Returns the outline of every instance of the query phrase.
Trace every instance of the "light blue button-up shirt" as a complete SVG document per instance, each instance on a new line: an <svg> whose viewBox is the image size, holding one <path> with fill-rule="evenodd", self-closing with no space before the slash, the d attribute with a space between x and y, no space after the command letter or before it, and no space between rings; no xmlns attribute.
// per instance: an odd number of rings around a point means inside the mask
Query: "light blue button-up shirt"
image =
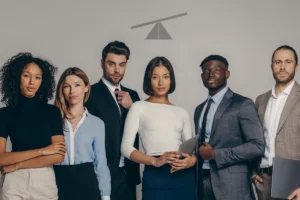
<svg viewBox="0 0 300 200"><path fill-rule="evenodd" d="M205 142L209 142L211 134L211 131L214 119L214 116L219 105L224 96L228 89L228 86L225 86L223 89L213 96L208 96L208 98L202 110L199 123L199 135L201 132L203 116L207 106L209 99L212 98L213 100L213 102L211 104L211 106L207 115L206 127ZM203 167L203 169L210 169L209 162L208 160L204 160Z"/></svg>
<svg viewBox="0 0 300 200"><path fill-rule="evenodd" d="M67 151L65 157L64 162L58 165L71 165L92 162L94 165L95 172L98 180L100 193L103 199L109 199L111 192L111 181L110 172L107 163L105 147L105 129L104 122L96 116L92 115L86 110L76 128L72 130L70 122L67 120L65 120L64 127L64 134Z"/></svg>

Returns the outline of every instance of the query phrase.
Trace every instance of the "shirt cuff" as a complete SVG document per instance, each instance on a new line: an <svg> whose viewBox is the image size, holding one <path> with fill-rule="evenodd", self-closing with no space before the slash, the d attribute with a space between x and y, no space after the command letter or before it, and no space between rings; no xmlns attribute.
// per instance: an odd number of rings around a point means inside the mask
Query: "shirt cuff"
<svg viewBox="0 0 300 200"><path fill-rule="evenodd" d="M101 200L110 200L110 196L101 196Z"/></svg>

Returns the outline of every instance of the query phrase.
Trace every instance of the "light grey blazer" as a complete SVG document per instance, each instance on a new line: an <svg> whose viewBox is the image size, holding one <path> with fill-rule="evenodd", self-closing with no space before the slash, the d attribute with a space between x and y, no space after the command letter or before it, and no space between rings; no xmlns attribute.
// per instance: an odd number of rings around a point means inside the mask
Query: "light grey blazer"
<svg viewBox="0 0 300 200"><path fill-rule="evenodd" d="M284 158L289 159L300 160L300 86L296 81L287 99L280 117L279 124L277 130L275 142L275 156ZM257 97L255 104L259 115L260 120L263 125L264 119L266 109L270 98L272 94L271 90Z"/></svg>
<svg viewBox="0 0 300 200"><path fill-rule="evenodd" d="M221 200L248 200L255 199L251 184L250 172L248 165L251 160L263 156L265 145L262 127L253 101L247 98L235 93L228 89L215 113L209 144L214 148L215 160L210 161L210 167L212 186L216 199ZM203 162L198 154L197 172L198 192L198 199L201 199L201 176L199 172L201 171ZM196 133L200 134L199 122L200 116L204 106L205 101L196 108L194 118L196 129Z"/></svg>

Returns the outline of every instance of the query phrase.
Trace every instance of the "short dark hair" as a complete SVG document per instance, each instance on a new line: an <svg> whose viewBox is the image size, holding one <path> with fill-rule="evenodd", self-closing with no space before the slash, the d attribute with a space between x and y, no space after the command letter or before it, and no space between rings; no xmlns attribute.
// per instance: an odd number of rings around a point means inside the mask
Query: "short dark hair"
<svg viewBox="0 0 300 200"><path fill-rule="evenodd" d="M20 93L21 95L20 86L20 78L23 70L29 63L34 63L39 66L42 71L42 81L41 85L35 95L40 101L46 102L53 97L53 93L55 90L55 78L54 76L57 71L57 68L47 61L37 57L33 57L31 53L26 52L22 52L12 57L4 64L0 70L0 81L2 97L1 101L8 107L15 107L19 103Z"/></svg>
<svg viewBox="0 0 300 200"><path fill-rule="evenodd" d="M296 63L297 65L298 63L298 56L295 50L295 49L290 46L286 45L283 45L279 47L273 52L272 56L271 63L273 63L274 56L276 52L282 49L285 50L289 50L293 52Z"/></svg>
<svg viewBox="0 0 300 200"><path fill-rule="evenodd" d="M118 41L115 41L111 42L107 45L104 48L102 52L102 59L104 62L106 58L108 53L111 53L119 55L125 55L127 60L129 60L130 55L130 51L128 47L125 44L125 43Z"/></svg>
<svg viewBox="0 0 300 200"><path fill-rule="evenodd" d="M201 62L200 67L202 68L205 63L210 61L212 60L216 60L221 62L225 64L226 67L230 66L229 65L228 61L227 60L227 59L222 56L218 55L211 55L207 57Z"/></svg>
<svg viewBox="0 0 300 200"><path fill-rule="evenodd" d="M175 76L174 71L172 65L168 59L164 57L155 57L148 63L144 76L143 86L143 90L147 95L151 96L153 91L151 84L152 73L153 73L155 67L161 66L161 65L166 67L168 70L170 74L171 83L170 88L168 92L168 94L170 94L174 92L176 87Z"/></svg>

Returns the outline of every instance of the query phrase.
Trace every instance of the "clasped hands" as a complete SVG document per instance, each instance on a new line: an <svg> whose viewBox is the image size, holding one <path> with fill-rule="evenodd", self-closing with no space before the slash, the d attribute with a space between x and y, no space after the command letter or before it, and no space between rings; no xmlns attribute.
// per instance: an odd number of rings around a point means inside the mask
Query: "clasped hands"
<svg viewBox="0 0 300 200"><path fill-rule="evenodd" d="M176 171L177 171L194 166L197 161L196 156L194 155L190 156L190 155L186 153L182 153L183 159L180 159L180 154L179 156L178 152L166 152L158 158L155 158L153 159L151 164L156 167L160 167L164 165L165 164L169 163L171 167L172 167L170 172L172 173Z"/></svg>

